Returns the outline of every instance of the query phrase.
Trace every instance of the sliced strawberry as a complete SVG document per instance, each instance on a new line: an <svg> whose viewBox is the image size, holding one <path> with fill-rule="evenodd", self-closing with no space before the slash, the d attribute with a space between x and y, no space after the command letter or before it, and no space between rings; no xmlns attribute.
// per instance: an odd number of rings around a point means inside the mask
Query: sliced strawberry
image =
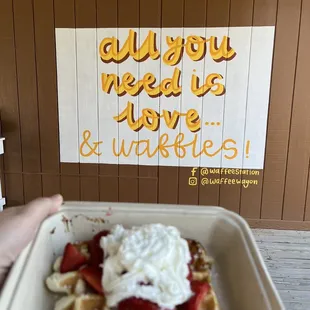
<svg viewBox="0 0 310 310"><path fill-rule="evenodd" d="M99 267L99 265L103 263L103 258L104 254L102 249L100 246L100 238L106 236L111 232L104 230L95 235L91 241L89 242L90 258L90 264L95 267Z"/></svg>
<svg viewBox="0 0 310 310"><path fill-rule="evenodd" d="M102 294L103 294L102 284L101 283L102 275L102 271L100 268L96 268L92 266L88 266L80 270L80 273L85 281L89 284L89 286L93 288L97 293Z"/></svg>
<svg viewBox="0 0 310 310"><path fill-rule="evenodd" d="M198 310L202 309L201 306L207 294L209 293L210 289L210 285L206 282L196 281L192 281L191 284L191 288L194 294L187 302L182 305L178 307L178 309L183 310Z"/></svg>
<svg viewBox="0 0 310 310"><path fill-rule="evenodd" d="M191 255L191 259L189 263L188 262L189 273L187 277L188 280L191 281L192 281L193 277L192 270L192 268L191 268L194 262L194 258L192 254Z"/></svg>
<svg viewBox="0 0 310 310"><path fill-rule="evenodd" d="M193 279L193 274L191 269L189 266L189 273L187 277L187 279L191 282Z"/></svg>
<svg viewBox="0 0 310 310"><path fill-rule="evenodd" d="M191 284L191 288L194 293L199 294L206 294L210 291L210 287L209 283L200 281L192 281Z"/></svg>
<svg viewBox="0 0 310 310"><path fill-rule="evenodd" d="M193 272L191 267L192 259L188 264L188 271L187 280L191 282L192 282L193 278Z"/></svg>
<svg viewBox="0 0 310 310"><path fill-rule="evenodd" d="M63 257L60 268L60 272L63 273L71 271L75 271L77 270L83 265L87 262L87 258L82 254L79 251L73 244L69 243L68 243L65 248Z"/></svg>
<svg viewBox="0 0 310 310"><path fill-rule="evenodd" d="M156 304L151 302L150 301L138 298L133 297L124 300L120 302L118 306L118 310L165 310Z"/></svg>
<svg viewBox="0 0 310 310"><path fill-rule="evenodd" d="M101 248L99 247L98 246L94 240L92 240L89 242L90 260L90 265L94 266L95 267L99 267L100 263L101 265L103 261L103 252Z"/></svg>
<svg viewBox="0 0 310 310"><path fill-rule="evenodd" d="M101 231L94 236L93 239L94 240L96 240L99 244L100 242L101 237L105 237L110 234L110 231L106 230L102 230L104 231Z"/></svg>

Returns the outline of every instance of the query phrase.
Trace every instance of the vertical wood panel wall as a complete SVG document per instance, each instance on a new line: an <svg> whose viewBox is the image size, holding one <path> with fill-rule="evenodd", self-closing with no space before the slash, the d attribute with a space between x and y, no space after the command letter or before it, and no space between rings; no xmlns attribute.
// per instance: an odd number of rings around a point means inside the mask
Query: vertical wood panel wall
<svg viewBox="0 0 310 310"><path fill-rule="evenodd" d="M5 138L5 154L0 164L3 195L7 200L7 206L23 204L34 198L61 192L66 200L111 201L169 203L196 205L219 205L239 213L247 219L252 226L291 229L310 229L310 102L309 83L310 63L308 55L310 48L310 0L181 0L157 0L150 2L146 0L117 0L113 1L101 0L0 0L0 109L1 133ZM55 27L99 28L106 27L139 27L146 24L152 27L197 27L260 26L275 25L275 35L264 171L259 175L259 186L245 189L241 186L220 185L191 187L182 187L191 172L189 168L135 165L75 164L60 163L59 148Z"/></svg>

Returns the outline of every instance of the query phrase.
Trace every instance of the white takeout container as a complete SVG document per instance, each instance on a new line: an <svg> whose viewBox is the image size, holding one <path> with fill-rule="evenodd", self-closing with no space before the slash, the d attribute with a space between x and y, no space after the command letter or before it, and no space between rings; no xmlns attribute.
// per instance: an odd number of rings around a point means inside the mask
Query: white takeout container
<svg viewBox="0 0 310 310"><path fill-rule="evenodd" d="M0 301L0 309L17 310L25 309L40 310L46 310L53 309L56 297L45 288L45 278L52 273L52 265L56 257L62 254L67 242L79 241L91 239L95 233L103 229L109 229L115 224L121 224L128 228L134 226L150 223L159 223L176 226L185 238L192 238L200 241L214 260L212 282L220 302L221 310L275 310L284 309L283 305L266 268L247 223L238 215L218 207L206 207L112 203L89 203L71 202L65 204L58 213L43 222L33 243L25 250L11 272L2 293Z"/></svg>

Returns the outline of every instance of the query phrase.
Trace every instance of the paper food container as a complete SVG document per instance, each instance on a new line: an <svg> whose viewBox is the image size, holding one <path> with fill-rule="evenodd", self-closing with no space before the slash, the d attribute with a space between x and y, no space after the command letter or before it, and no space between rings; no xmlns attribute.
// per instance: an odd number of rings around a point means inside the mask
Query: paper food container
<svg viewBox="0 0 310 310"><path fill-rule="evenodd" d="M160 205L149 205L101 203L84 203L73 202L65 204L59 212L43 222L33 243L25 251L10 274L3 291L0 301L0 309L10 309L14 310L29 309L36 310L53 309L56 297L45 288L45 278L51 274L53 263L56 257L62 254L66 243L91 239L95 233L103 229L109 229L115 224L123 224L126 228L149 223L159 223L176 226L181 232L184 237L192 238L200 241L215 261L213 269L212 280L222 310L273 310L284 309L283 305L269 275L247 223L239 216L233 213L217 207L203 207Z"/></svg>

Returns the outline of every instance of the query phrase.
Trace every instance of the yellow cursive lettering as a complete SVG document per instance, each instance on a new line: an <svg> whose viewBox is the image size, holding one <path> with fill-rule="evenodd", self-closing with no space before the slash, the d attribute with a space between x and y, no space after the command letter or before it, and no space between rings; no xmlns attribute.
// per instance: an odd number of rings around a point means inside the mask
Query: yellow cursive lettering
<svg viewBox="0 0 310 310"><path fill-rule="evenodd" d="M128 101L128 102L124 110L118 115L113 117L114 120L120 123L126 121L130 129L137 132L141 130L144 127L149 130L154 131L158 131L160 124L160 120L162 117L164 122L169 129L175 129L179 123L180 117L184 117L186 125L189 130L194 133L201 129L201 121L198 112L194 109L190 109L185 113L181 113L175 110L173 112L163 109L161 114L150 108L146 108L141 111L142 115L136 119L134 115L134 104Z"/></svg>
<svg viewBox="0 0 310 310"><path fill-rule="evenodd" d="M201 97L205 95L210 91L213 95L219 96L223 95L225 92L225 86L220 83L216 82L217 79L222 81L223 77L221 74L213 73L207 76L205 80L205 84L201 86L199 85L199 81L200 81L199 77L194 74L192 74L191 85L191 90L196 96Z"/></svg>
<svg viewBox="0 0 310 310"><path fill-rule="evenodd" d="M126 41L120 49L120 43L118 39L114 37L108 37L103 39L100 44L99 49L99 53L102 61L106 63L114 62L119 63L123 62L130 56L135 60L139 62L144 61L149 58L155 60L159 58L160 54L156 46L156 35L153 31L149 31L147 36L144 41L138 49L137 42L137 33L130 28Z"/></svg>
<svg viewBox="0 0 310 310"><path fill-rule="evenodd" d="M158 152L162 157L167 158L172 155L176 156L178 158L184 158L188 154L192 155L193 158L197 158L201 156L213 157L223 152L224 157L227 159L232 160L238 156L238 150L236 146L236 141L232 139L227 139L222 142L222 144L214 148L214 142L211 140L204 140L200 150L197 150L198 137L196 133L192 140L186 143L185 142L185 137L184 133L178 133L169 145L169 135L165 133L159 136L159 137L158 145L152 148L151 147L150 139L140 140L135 140L129 141L126 146L125 139L121 139L121 146L119 151L117 151L117 139L114 137L112 147L114 156L122 156L126 158L130 156L134 149L135 156L142 156L144 155L150 158L154 157ZM232 150L232 154L228 155L226 151L231 152Z"/></svg>
<svg viewBox="0 0 310 310"><path fill-rule="evenodd" d="M177 97L181 94L182 88L180 84L181 71L176 67L172 77L165 79L155 87L156 80L155 76L151 73L146 73L141 80L137 81L133 75L128 72L123 75L121 81L119 77L115 74L101 73L101 83L103 92L110 94L113 86L115 92L119 96L124 96L126 93L132 96L137 96L144 90L149 96L154 98L163 95L167 97L173 96Z"/></svg>
<svg viewBox="0 0 310 310"><path fill-rule="evenodd" d="M83 133L83 140L81 144L79 149L80 155L84 157L88 157L94 154L95 155L100 156L102 153L97 152L97 150L99 146L103 141L93 142L93 147L89 142L90 137L91 139L91 133L89 130L85 130ZM87 151L85 152L84 150L86 147Z"/></svg>

